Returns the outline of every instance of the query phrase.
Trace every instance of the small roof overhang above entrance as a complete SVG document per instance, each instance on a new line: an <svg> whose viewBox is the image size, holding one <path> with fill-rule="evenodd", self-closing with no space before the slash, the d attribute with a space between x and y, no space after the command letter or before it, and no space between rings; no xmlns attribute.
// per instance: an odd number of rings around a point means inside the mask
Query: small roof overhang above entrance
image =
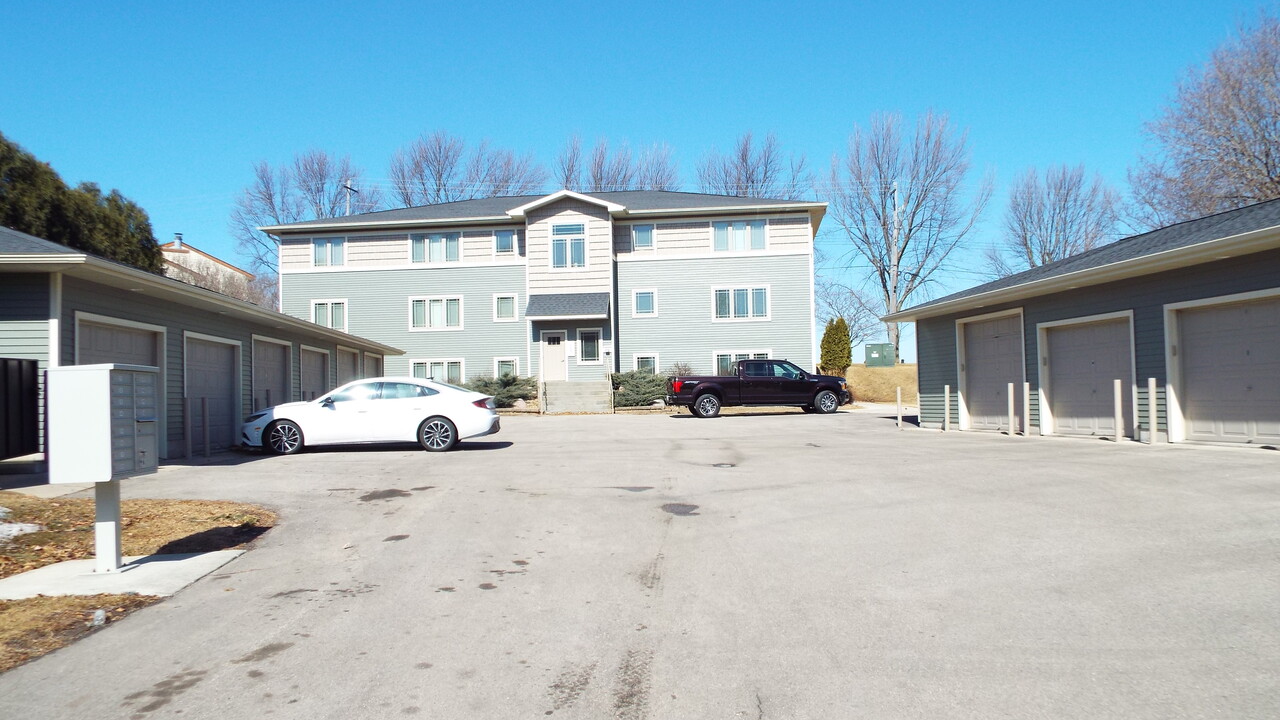
<svg viewBox="0 0 1280 720"><path fill-rule="evenodd" d="M607 319L609 315L610 293L606 292L596 293L565 293L530 295L525 314L527 320L594 319Z"/></svg>

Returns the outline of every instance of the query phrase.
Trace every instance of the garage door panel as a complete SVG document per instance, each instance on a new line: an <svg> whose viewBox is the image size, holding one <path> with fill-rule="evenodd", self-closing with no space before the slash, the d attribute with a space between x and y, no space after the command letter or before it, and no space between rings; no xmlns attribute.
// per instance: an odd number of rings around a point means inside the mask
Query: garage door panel
<svg viewBox="0 0 1280 720"><path fill-rule="evenodd" d="M1121 380L1122 434L1130 434L1132 426L1132 363L1129 320L1123 319L1055 327L1047 330L1048 379L1047 393L1053 416L1055 433L1115 436L1115 380Z"/></svg>
<svg viewBox="0 0 1280 720"><path fill-rule="evenodd" d="M1280 299L1263 300L1188 309L1177 312L1182 377L1180 391L1188 439L1213 441L1274 443L1280 439Z"/></svg>
<svg viewBox="0 0 1280 720"><path fill-rule="evenodd" d="M1020 424L1022 415L1020 386L1024 378L1022 323L1021 317L1014 315L990 320L964 323L963 328L965 347L965 404L968 411L970 428L991 430L1008 429L1008 383L1015 383L1015 423Z"/></svg>
<svg viewBox="0 0 1280 720"><path fill-rule="evenodd" d="M225 450L236 443L238 423L236 408L236 348L232 345L190 338L186 342L185 369L187 398L191 401L192 448L203 450L206 436L206 417L209 450Z"/></svg>
<svg viewBox="0 0 1280 720"><path fill-rule="evenodd" d="M290 346L255 339L253 343L253 401L254 411L290 401Z"/></svg>
<svg viewBox="0 0 1280 720"><path fill-rule="evenodd" d="M78 364L118 363L153 366L159 366L158 355L158 332L141 329L86 322L81 322L78 327L77 348Z"/></svg>
<svg viewBox="0 0 1280 720"><path fill-rule="evenodd" d="M328 382L328 353L303 349L300 356L301 360L301 375L300 382L301 386L302 400L312 400L322 395L330 389Z"/></svg>

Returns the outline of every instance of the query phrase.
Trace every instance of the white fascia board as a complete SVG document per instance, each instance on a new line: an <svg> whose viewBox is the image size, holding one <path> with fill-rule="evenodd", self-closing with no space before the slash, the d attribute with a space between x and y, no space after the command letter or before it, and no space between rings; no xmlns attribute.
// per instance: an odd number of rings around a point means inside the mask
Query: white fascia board
<svg viewBox="0 0 1280 720"><path fill-rule="evenodd" d="M89 256L82 254L48 253L44 254L14 254L0 255L0 265L16 265L31 266L31 269L37 269L36 266L50 266L81 265L85 263Z"/></svg>
<svg viewBox="0 0 1280 720"><path fill-rule="evenodd" d="M1269 227L1234 236L1209 241L1060 275L957 299L953 301L921 308L910 309L880 317L882 322L908 322L1020 300L1061 291L1143 276L1280 247L1280 227Z"/></svg>
<svg viewBox="0 0 1280 720"><path fill-rule="evenodd" d="M526 315L525 319L532 321L564 320L595 319L608 319L608 314L591 314L587 315L554 315L542 316Z"/></svg>
<svg viewBox="0 0 1280 720"><path fill-rule="evenodd" d="M317 232L330 233L341 231L374 230L396 227L429 226L448 226L477 224L512 223L512 217L505 215L497 216L481 216L462 218L365 221L344 223L339 222L302 226L292 225L258 226L258 230L276 236L282 233L297 235L313 234Z"/></svg>
<svg viewBox="0 0 1280 720"><path fill-rule="evenodd" d="M703 216L711 214L761 214L792 211L804 211L810 214L813 232L817 232L828 206L825 202L806 202L781 203L766 205L758 205L661 209L628 210L619 216L629 218L637 218L667 216Z"/></svg>
<svg viewBox="0 0 1280 720"><path fill-rule="evenodd" d="M541 198L509 210L508 215L515 219L524 219L527 213L532 210L563 199L573 199L578 201L603 207L612 215L619 215L625 213L626 209L624 206L570 190L562 189Z"/></svg>

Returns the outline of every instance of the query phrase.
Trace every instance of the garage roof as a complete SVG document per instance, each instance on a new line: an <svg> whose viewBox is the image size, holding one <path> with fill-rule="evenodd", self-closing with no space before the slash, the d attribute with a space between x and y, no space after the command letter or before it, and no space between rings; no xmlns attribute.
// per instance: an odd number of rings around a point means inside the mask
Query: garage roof
<svg viewBox="0 0 1280 720"><path fill-rule="evenodd" d="M896 322L911 321L1023 299L1074 288L1114 281L1280 247L1280 200L1271 200L1242 208L1172 225L1134 236L1074 256L984 284L883 317L883 321Z"/></svg>
<svg viewBox="0 0 1280 720"><path fill-rule="evenodd" d="M224 295L86 253L24 233L0 226L0 272L56 272L139 293L159 303L171 303L208 310L229 316L325 338L343 345L386 355L402 355L404 350L336 330Z"/></svg>

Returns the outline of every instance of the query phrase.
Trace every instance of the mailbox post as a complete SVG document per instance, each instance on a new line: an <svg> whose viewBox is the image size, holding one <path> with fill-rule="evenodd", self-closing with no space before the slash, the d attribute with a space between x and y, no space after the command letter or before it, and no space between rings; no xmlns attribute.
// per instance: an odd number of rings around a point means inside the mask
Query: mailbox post
<svg viewBox="0 0 1280 720"><path fill-rule="evenodd" d="M51 367L46 382L47 410L46 422L47 454L50 483L95 483L95 539L97 572L119 572L121 565L120 520L120 482L123 478L156 472L158 464L159 373L156 367L117 364Z"/></svg>

